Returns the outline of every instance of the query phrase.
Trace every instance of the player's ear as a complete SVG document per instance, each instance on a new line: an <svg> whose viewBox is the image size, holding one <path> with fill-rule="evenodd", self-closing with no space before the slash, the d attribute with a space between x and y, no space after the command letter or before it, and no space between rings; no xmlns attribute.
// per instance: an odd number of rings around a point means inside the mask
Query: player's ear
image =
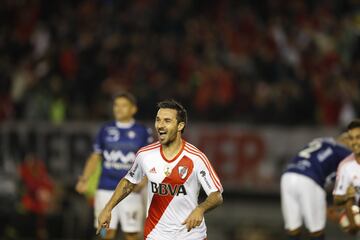
<svg viewBox="0 0 360 240"><path fill-rule="evenodd" d="M133 105L132 109L133 115L137 113L138 109L136 105Z"/></svg>
<svg viewBox="0 0 360 240"><path fill-rule="evenodd" d="M182 131L185 127L185 123L184 122L180 122L178 125L178 131Z"/></svg>

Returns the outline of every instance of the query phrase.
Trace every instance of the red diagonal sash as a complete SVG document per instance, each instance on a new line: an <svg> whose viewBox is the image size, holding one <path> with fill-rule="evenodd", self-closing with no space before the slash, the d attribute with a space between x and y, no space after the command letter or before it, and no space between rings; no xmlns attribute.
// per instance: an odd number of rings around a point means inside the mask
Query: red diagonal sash
<svg viewBox="0 0 360 240"><path fill-rule="evenodd" d="M157 224L167 208L174 197L175 196L170 194L166 195L160 195L155 193L151 201L149 209L148 216L145 222L144 233L144 239L148 238L147 237ZM191 174L194 166L192 160L185 156L184 156L172 170L171 174L165 178L162 182L162 184L166 184L171 185L172 189L175 189L175 187L184 184L188 178ZM179 171L179 167L187 167L187 172L186 176L183 175L185 171Z"/></svg>

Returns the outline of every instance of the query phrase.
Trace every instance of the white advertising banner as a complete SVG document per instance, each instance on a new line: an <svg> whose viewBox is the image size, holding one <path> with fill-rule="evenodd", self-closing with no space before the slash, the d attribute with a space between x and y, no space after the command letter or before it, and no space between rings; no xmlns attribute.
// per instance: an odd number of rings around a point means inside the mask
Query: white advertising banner
<svg viewBox="0 0 360 240"><path fill-rule="evenodd" d="M339 133L337 129L315 128L298 128L264 127L242 126L233 124L218 124L214 125L197 125L192 127L189 131L189 140L193 142L199 148L206 153L209 159L213 164L225 187L234 190L242 190L259 192L273 192L279 190L279 182L280 176L285 165L292 157L299 150L309 141L313 138L324 136L335 136Z"/></svg>
<svg viewBox="0 0 360 240"><path fill-rule="evenodd" d="M340 132L336 129L326 128L308 128L258 127L224 123L208 124L193 123L186 128L185 139L195 145L206 154L216 170L225 188L231 190L236 190L262 192L271 192L278 191L279 177L286 162L302 147L313 138L323 136L335 136ZM81 171L87 157L91 153L93 140L100 123L69 123L59 126L54 126L46 124L39 124L8 123L0 125L0 172L5 173L16 173L16 167L23 159L25 152L32 151L37 153L44 161L48 167L51 174L56 178L69 182L74 182Z"/></svg>

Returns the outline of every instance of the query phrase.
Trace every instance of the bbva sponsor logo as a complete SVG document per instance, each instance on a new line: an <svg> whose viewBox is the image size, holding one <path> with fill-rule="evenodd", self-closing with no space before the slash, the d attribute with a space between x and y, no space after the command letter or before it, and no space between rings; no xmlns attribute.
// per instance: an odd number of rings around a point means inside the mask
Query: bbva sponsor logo
<svg viewBox="0 0 360 240"><path fill-rule="evenodd" d="M187 195L186 189L185 189L184 185L178 184L170 185L172 184L161 183L157 183L151 182L151 191L156 194L164 196L168 195L175 196L175 195L177 196L180 194Z"/></svg>

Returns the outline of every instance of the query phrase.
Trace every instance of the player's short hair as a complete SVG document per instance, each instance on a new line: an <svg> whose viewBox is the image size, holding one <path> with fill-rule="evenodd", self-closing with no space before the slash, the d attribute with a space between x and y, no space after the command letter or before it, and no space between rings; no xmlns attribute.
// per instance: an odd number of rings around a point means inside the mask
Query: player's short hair
<svg viewBox="0 0 360 240"><path fill-rule="evenodd" d="M135 96L131 93L126 91L124 91L116 93L113 97L113 101L114 101L118 98L123 98L121 97L128 99L132 104L136 106L137 104L137 100Z"/></svg>
<svg viewBox="0 0 360 240"><path fill-rule="evenodd" d="M360 128L360 119L356 119L352 121L348 124L347 129L347 130L351 130L355 128Z"/></svg>
<svg viewBox="0 0 360 240"><path fill-rule="evenodd" d="M159 101L157 105L158 109L168 108L169 109L173 109L177 111L177 119L178 123L183 122L185 123L185 125L181 132L183 133L186 125L187 123L187 112L186 110L180 103L173 99L168 99L170 100L165 100L160 102Z"/></svg>

